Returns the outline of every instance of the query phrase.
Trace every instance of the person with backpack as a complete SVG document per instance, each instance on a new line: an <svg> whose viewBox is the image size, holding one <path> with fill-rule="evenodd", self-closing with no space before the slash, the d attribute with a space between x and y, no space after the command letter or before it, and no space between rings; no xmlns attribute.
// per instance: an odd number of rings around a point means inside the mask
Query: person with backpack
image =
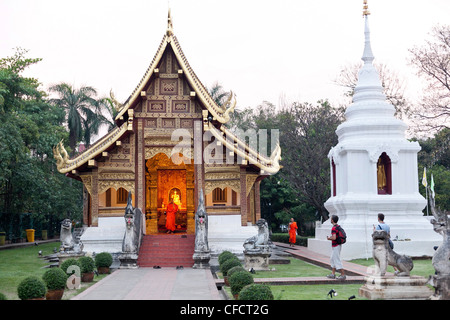
<svg viewBox="0 0 450 320"><path fill-rule="evenodd" d="M346 278L341 259L340 255L342 244L346 242L346 235L344 230L337 223L339 219L337 215L332 215L330 220L333 226L331 230L331 236L327 236L327 240L332 241L332 253L330 259L330 264L332 269L332 273L326 276L327 278L340 280L345 280ZM336 270L340 273L340 277L336 277Z"/></svg>

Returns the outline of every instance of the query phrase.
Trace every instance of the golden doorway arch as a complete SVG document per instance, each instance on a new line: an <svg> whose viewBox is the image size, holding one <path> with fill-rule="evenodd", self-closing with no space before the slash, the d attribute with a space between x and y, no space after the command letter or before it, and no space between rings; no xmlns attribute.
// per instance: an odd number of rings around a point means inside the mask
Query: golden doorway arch
<svg viewBox="0 0 450 320"><path fill-rule="evenodd" d="M147 234L154 234L166 232L165 225L166 209L170 199L174 199L178 207L175 223L176 225L176 232L185 232L191 234L195 234L194 213L194 166L189 158L183 161L174 163L165 153L159 153L149 159L146 159L146 228Z"/></svg>

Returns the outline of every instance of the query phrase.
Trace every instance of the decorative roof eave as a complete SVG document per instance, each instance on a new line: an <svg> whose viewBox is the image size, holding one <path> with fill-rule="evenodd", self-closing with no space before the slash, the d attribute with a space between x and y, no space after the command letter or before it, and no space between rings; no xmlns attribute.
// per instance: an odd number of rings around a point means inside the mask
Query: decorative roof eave
<svg viewBox="0 0 450 320"><path fill-rule="evenodd" d="M128 110L128 121L120 126L115 128L89 148L77 156L73 159L69 159L68 153L64 147L62 141L56 146L53 149L54 158L57 160L57 168L60 173L70 173L87 163L89 165L91 160L93 160L100 155L118 141L124 134L133 130L133 118L134 110Z"/></svg>
<svg viewBox="0 0 450 320"><path fill-rule="evenodd" d="M193 70L190 66L186 58L176 37L173 33L173 29L169 11L168 27L161 43L152 61L145 74L138 85L135 89L130 97L121 109L115 119L119 124L123 117L125 112L137 102L142 92L145 88L158 65L168 45L170 45L186 78L200 100L206 107L213 117L213 120L217 120L221 123L227 123L230 119L230 113L234 111L236 104L236 98L232 103L233 93L231 93L228 100L223 106L219 106L211 97L207 90L198 78Z"/></svg>
<svg viewBox="0 0 450 320"><path fill-rule="evenodd" d="M222 130L217 128L210 122L207 123L209 124L205 125L205 130L209 130L214 137L220 142L228 149L247 161L250 164L254 165L260 169L260 175L267 175L276 174L282 167L279 163L281 160L281 149L278 143L272 154L271 154L270 159L268 159L249 147L248 145L242 146L242 141L240 144L238 139L228 131ZM223 136L226 131L228 135L228 139Z"/></svg>

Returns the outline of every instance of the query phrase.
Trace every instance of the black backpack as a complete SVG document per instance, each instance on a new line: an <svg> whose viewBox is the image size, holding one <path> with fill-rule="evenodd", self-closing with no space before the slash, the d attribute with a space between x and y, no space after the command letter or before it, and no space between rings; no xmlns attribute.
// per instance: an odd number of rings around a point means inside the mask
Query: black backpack
<svg viewBox="0 0 450 320"><path fill-rule="evenodd" d="M336 234L336 243L338 244L342 244L346 243L346 237L347 239L346 233L342 227L338 225L336 225L336 228L338 232Z"/></svg>

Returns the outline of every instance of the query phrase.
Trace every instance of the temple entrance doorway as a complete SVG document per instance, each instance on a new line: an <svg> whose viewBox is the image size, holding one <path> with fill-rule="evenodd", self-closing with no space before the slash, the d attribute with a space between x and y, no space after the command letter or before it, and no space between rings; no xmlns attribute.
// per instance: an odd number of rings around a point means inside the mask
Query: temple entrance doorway
<svg viewBox="0 0 450 320"><path fill-rule="evenodd" d="M184 159L180 157L170 158L164 153L159 153L146 161L146 234L164 234L168 231L166 228L166 223L168 207L171 201L178 209L175 214L175 229L174 233L184 233L195 234L194 213L194 165L190 163L191 159Z"/></svg>
<svg viewBox="0 0 450 320"><path fill-rule="evenodd" d="M171 202L178 209L175 214L175 233L186 232L187 228L186 194L186 169L158 169L158 199L157 197L158 205L158 220L157 224L159 233L165 233L169 230L166 229L167 212L171 208L167 208Z"/></svg>

